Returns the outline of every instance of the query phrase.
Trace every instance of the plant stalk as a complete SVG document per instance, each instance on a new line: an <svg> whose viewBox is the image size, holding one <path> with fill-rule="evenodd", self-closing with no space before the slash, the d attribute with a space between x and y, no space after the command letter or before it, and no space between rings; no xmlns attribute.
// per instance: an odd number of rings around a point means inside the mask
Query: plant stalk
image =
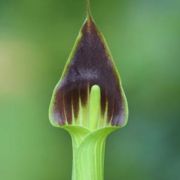
<svg viewBox="0 0 180 180"><path fill-rule="evenodd" d="M94 132L87 132L79 134L71 132L73 151L73 163L72 176L72 180L103 180L104 178L104 164L105 148L105 144L107 137L111 132L115 130L114 128L106 128L104 129L98 130Z"/></svg>

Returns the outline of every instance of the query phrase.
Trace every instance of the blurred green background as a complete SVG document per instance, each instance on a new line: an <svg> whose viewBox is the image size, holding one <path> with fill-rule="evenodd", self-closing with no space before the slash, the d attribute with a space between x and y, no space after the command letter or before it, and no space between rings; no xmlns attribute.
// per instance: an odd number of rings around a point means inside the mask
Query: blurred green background
<svg viewBox="0 0 180 180"><path fill-rule="evenodd" d="M92 0L92 11L99 28L104 34L107 40L122 78L124 87L129 103L130 114L128 126L110 136L107 142L105 164L105 180L180 180L180 111L180 0ZM0 180L70 180L72 159L71 140L65 131L51 126L48 120L48 108L53 88L59 79L66 61L85 16L85 0L0 0Z"/></svg>

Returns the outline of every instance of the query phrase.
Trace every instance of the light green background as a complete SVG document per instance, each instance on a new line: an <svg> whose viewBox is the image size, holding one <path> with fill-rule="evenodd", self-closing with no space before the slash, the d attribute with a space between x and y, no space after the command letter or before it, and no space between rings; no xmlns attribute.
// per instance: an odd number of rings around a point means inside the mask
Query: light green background
<svg viewBox="0 0 180 180"><path fill-rule="evenodd" d="M180 179L180 104L180 4L180 0L92 0L92 10L97 23L107 40L122 78L124 87L129 103L130 114L128 126L113 134L107 141L105 164L105 180L176 180ZM67 133L57 128L53 128L48 121L48 108L53 88L60 77L62 71L85 15L85 0L0 0L0 180L70 180L72 159L71 140Z"/></svg>

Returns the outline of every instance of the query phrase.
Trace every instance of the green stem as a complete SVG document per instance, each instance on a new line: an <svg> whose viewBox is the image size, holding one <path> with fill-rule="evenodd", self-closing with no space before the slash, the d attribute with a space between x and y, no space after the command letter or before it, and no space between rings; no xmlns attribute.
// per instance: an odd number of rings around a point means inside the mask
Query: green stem
<svg viewBox="0 0 180 180"><path fill-rule="evenodd" d="M99 139L91 141L92 142L82 144L82 147L81 144L79 148L77 148L76 142L73 142L73 166L73 171L72 180L103 180L104 159L104 158L105 138L100 139L99 137Z"/></svg>
<svg viewBox="0 0 180 180"><path fill-rule="evenodd" d="M73 151L73 165L72 180L103 180L104 178L104 165L105 145L106 139L109 134L116 129L114 128L106 128L92 132L87 131L87 130L77 134L77 131L69 131L71 135L72 139Z"/></svg>

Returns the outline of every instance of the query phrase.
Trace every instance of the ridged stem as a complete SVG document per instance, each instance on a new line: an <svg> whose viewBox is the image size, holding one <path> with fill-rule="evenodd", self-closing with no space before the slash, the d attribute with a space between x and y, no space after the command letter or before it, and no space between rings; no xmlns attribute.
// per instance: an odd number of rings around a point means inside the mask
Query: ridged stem
<svg viewBox="0 0 180 180"><path fill-rule="evenodd" d="M77 131L69 131L71 135L72 139L73 151L73 165L72 176L72 180L103 180L104 178L104 162L105 148L105 144L107 137L110 133L116 129L117 128L106 128L92 132L84 131L81 133L77 133Z"/></svg>

